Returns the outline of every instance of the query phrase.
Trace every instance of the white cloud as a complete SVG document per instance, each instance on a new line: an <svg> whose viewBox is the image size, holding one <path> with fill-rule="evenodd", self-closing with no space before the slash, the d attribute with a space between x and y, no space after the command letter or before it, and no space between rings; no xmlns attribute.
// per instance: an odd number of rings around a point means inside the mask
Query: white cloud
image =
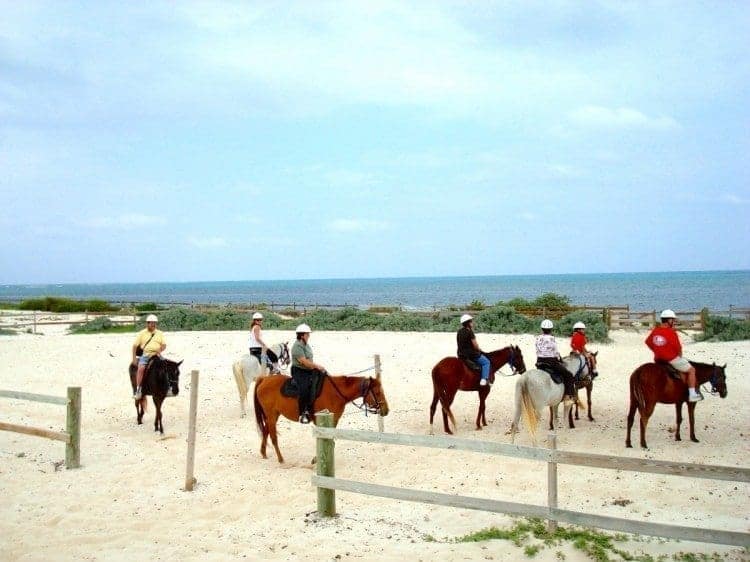
<svg viewBox="0 0 750 562"><path fill-rule="evenodd" d="M228 244L227 240L221 237L196 237L192 236L187 239L189 244L193 246L201 249L214 248L226 247Z"/></svg>
<svg viewBox="0 0 750 562"><path fill-rule="evenodd" d="M750 204L750 198L745 197L741 197L734 194L725 194L720 198L724 201L733 204L741 205Z"/></svg>
<svg viewBox="0 0 750 562"><path fill-rule="evenodd" d="M588 105L577 109L569 113L569 119L580 126L599 128L625 128L634 129L667 130L679 128L679 124L672 117L666 116L651 117L633 108L623 107L613 109L601 106Z"/></svg>
<svg viewBox="0 0 750 562"><path fill-rule="evenodd" d="M132 229L147 226L164 225L167 221L162 217L148 215L129 213L114 217L105 216L92 218L79 222L80 226L99 229L104 228Z"/></svg>
<svg viewBox="0 0 750 562"><path fill-rule="evenodd" d="M337 219L332 221L327 225L330 230L341 232L351 232L372 231L387 229L387 223L380 221L356 219Z"/></svg>

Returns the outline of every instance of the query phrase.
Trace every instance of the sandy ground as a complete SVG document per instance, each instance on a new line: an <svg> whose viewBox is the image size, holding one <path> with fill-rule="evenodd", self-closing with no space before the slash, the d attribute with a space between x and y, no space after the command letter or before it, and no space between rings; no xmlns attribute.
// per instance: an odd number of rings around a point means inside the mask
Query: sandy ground
<svg viewBox="0 0 750 562"><path fill-rule="evenodd" d="M132 335L66 335L63 326L44 326L40 334L0 337L0 388L64 396L67 385L83 387L82 469L55 469L64 456L63 443L0 431L0 560L225 560L229 559L316 560L515 560L524 557L523 550L504 540L457 544L453 539L491 526L510 527L514 520L502 515L341 493L337 497L338 518L321 520L316 512L316 493L310 482L315 444L309 427L281 420L280 445L286 464L259 457L259 439L252 414L242 420L230 364L243 353L245 332L169 332L167 357L184 360L180 395L164 403L165 436L153 432L153 405L147 413L144 425L137 426L127 373ZM642 343L646 332L613 332L613 343L591 346L600 350L600 376L595 382L593 402L594 423L582 418L575 430L558 430L559 449L656 459L747 467L749 463L750 342L694 343L683 337L689 358L727 363L729 396L723 400L711 395L697 407L698 443L673 441L674 408L659 405L649 425L649 450L624 448L628 375L651 355ZM640 520L750 532L750 497L747 484L559 466L559 507ZM546 464L461 452L341 441L336 447L338 477L396 486L543 505L546 501ZM348 374L373 365L373 353L381 354L384 386L392 412L385 420L385 431L429 435L430 370L439 359L454 352L454 334L355 332L315 332L311 340L316 360L333 373ZM460 392L453 406L460 438L505 442L512 415L515 379L505 367L488 398L488 428L475 432L477 394ZM0 420L62 431L66 417L61 406L0 398ZM731 559L749 559L749 551L716 545L650 539L620 545L631 553L719 552ZM200 371L195 491L184 492L190 370ZM480 345L489 351L512 343L520 345L529 366L533 361L533 336L478 335ZM377 430L377 419L349 406L339 426L343 428ZM543 549L534 560L587 560L569 544ZM267 342L291 341L293 333L266 331ZM531 445L525 427L515 443ZM442 435L442 421L436 418L435 435Z"/></svg>

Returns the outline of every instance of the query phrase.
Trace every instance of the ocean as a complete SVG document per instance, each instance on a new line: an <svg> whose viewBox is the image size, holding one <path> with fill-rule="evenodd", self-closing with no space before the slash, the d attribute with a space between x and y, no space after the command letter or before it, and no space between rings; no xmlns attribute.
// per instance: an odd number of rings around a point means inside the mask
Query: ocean
<svg viewBox="0 0 750 562"><path fill-rule="evenodd" d="M18 301L39 296L57 296L78 299L100 299L115 303L131 303L146 302L194 304L295 304L299 306L326 305L381 306L401 306L406 309L423 310L480 301L487 305L519 297L531 300L545 293L555 293L569 297L572 304L596 306L627 305L634 311L647 311L671 308L677 311L694 311L707 307L712 310L725 311L732 307L750 308L750 271L661 272L637 273L531 275L346 279L148 283L0 285L0 301Z"/></svg>

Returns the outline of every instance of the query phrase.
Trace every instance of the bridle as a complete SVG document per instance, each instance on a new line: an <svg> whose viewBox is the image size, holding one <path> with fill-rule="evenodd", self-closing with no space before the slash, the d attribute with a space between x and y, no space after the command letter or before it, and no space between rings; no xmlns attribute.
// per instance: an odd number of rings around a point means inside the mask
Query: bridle
<svg viewBox="0 0 750 562"><path fill-rule="evenodd" d="M381 404L378 399L372 388L374 380L371 376L367 378L363 378L360 382L359 394L357 398L362 398L362 404L356 404L356 398L351 400L352 404L359 409L364 411L366 416L369 413L378 413L381 408ZM329 375L327 378L339 396L348 403L350 399L344 396L333 380ZM366 400L367 396L371 396L375 405L373 406L369 405Z"/></svg>
<svg viewBox="0 0 750 562"><path fill-rule="evenodd" d="M515 365L515 350L513 345L509 346L508 347L510 351L510 356L508 360L507 359L507 364L510 365L511 369L511 376L513 376L517 374L519 374L519 372Z"/></svg>

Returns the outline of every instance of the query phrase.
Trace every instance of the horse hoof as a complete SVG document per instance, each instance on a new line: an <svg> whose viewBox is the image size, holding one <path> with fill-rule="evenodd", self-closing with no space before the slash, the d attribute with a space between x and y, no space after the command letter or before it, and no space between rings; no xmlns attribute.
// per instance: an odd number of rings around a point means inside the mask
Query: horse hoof
<svg viewBox="0 0 750 562"><path fill-rule="evenodd" d="M691 441L695 443L699 443L699 440L696 438L691 438Z"/></svg>

